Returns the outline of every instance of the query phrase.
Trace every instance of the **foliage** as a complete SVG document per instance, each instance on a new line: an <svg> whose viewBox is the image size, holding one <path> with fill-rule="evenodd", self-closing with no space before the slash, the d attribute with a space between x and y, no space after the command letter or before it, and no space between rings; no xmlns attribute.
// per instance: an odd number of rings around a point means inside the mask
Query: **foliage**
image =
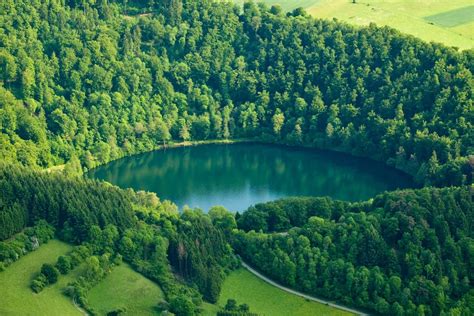
<svg viewBox="0 0 474 316"><path fill-rule="evenodd" d="M1 156L6 161L41 167L64 163L77 166L77 159L87 169L123 156L152 149L169 140L250 137L272 141L335 149L387 162L415 176L421 183L439 186L472 183L473 126L472 75L473 55L403 35L392 29L374 27L356 28L334 21L316 20L298 9L285 16L278 8L246 3L241 10L231 4L192 0L154 1L123 1L39 2L3 1L0 24L5 33L0 38L0 66ZM132 8L152 14L125 18L122 13Z"/></svg>
<svg viewBox="0 0 474 316"><path fill-rule="evenodd" d="M53 239L42 245L36 250L27 254L12 264L4 271L0 273L0 295L1 297L0 314L5 315L36 315L40 314L72 316L80 314L72 304L71 299L63 295L63 290L77 275L75 270L67 275L61 276L56 284L49 286L47 290L43 291L39 294L33 294L30 286L33 278L38 274L43 263L54 263L58 256L66 254L72 250L72 246L59 241L57 239Z"/></svg>
<svg viewBox="0 0 474 316"><path fill-rule="evenodd" d="M72 267L71 260L69 256L59 256L56 265L56 267L61 274L66 274L70 271Z"/></svg>
<svg viewBox="0 0 474 316"><path fill-rule="evenodd" d="M224 308L217 313L217 316L257 316L258 314L250 312L250 309L248 305L244 303L244 304L237 305L237 301L233 299L228 299L226 304Z"/></svg>
<svg viewBox="0 0 474 316"><path fill-rule="evenodd" d="M31 287L34 292L39 293L42 289L48 285L50 285L54 284L58 281L58 277L60 273L53 265L46 263L42 265L40 274L32 281Z"/></svg>
<svg viewBox="0 0 474 316"><path fill-rule="evenodd" d="M227 235L231 233L233 229L237 228L237 223L236 225L235 217L227 211L224 207L220 206L213 206L208 212L208 214L214 226L218 227L219 228Z"/></svg>
<svg viewBox="0 0 474 316"><path fill-rule="evenodd" d="M68 254L59 256L55 265L47 263L43 264L39 273L33 280L30 287L36 293L41 292L46 286L54 284L58 281L60 274L66 275L75 268L87 258L91 256L91 252L89 248L85 246L77 246Z"/></svg>
<svg viewBox="0 0 474 316"><path fill-rule="evenodd" d="M170 262L178 272L186 278L194 282L207 301L212 303L216 303L219 297L221 287L227 271L236 267L238 263L237 259L233 255L233 251L227 243L221 231L217 228L213 226L209 217L205 216L199 211L185 210L177 227L177 233L175 238L172 238L168 253Z"/></svg>
<svg viewBox="0 0 474 316"><path fill-rule="evenodd" d="M109 224L113 224L124 229L132 225L133 219L133 210L130 200L131 198L127 192L103 183L77 178L66 178L58 174L50 174L30 171L17 166L1 164L0 169L0 181L5 194L1 194L3 203L0 216L5 221L0 221L0 235L2 239L6 238L39 220L44 220L59 230L61 236L65 241L78 242L88 240L92 225L103 227Z"/></svg>
<svg viewBox="0 0 474 316"><path fill-rule="evenodd" d="M20 258L22 256L37 249L41 245L48 242L54 235L55 229L44 220L39 220L35 226L27 228L22 232L5 241L0 241L0 267L4 269L9 265Z"/></svg>
<svg viewBox="0 0 474 316"><path fill-rule="evenodd" d="M238 219L239 227L244 228L234 234L234 248L244 259L275 280L303 291L369 309L381 314L396 310L403 314L412 314L422 310L429 314L457 313L471 315L473 306L469 302L472 298L472 275L474 208L472 187L457 188L408 190L385 193L368 202L352 203L332 201L325 198L295 198L268 203L251 208Z"/></svg>
<svg viewBox="0 0 474 316"><path fill-rule="evenodd" d="M31 285L31 289L36 293L37 293L41 292L48 284L48 281L43 273L41 273L32 281Z"/></svg>
<svg viewBox="0 0 474 316"><path fill-rule="evenodd" d="M87 291L106 275L117 259L123 257L139 272L160 284L164 291L166 299L170 302L180 297L185 297L191 301L193 313L197 312L202 301L202 294L207 300L217 301L223 280L226 274L238 264L220 226L213 225L209 217L197 211L189 211L179 216L175 206L168 202L161 203L155 194L121 189L96 181L65 177L60 174L35 172L16 166L2 165L0 169L6 187L11 188L12 192L23 192L4 196L4 207L8 209L13 204L18 205L17 212L29 219L45 219L55 226L60 237L73 242L80 243L72 252L58 258L54 271L66 274L85 260L89 272L76 282L69 292L85 309L90 309L86 299ZM43 271L31 284L32 290L39 292L48 284L53 282L48 264L48 271ZM178 243L183 245L186 253L184 261L176 256ZM170 262L186 281L181 283L171 271ZM180 262L186 264L186 269L180 269ZM49 225L43 220L43 225Z"/></svg>
<svg viewBox="0 0 474 316"><path fill-rule="evenodd" d="M301 227L307 222L310 217L315 216L326 218L339 218L345 211L351 207L350 203L342 201L334 200L328 197L297 197L295 198L287 198L265 203L260 203L250 207L239 217L237 221L239 229L246 231L253 230L267 232L285 232L295 226Z"/></svg>
<svg viewBox="0 0 474 316"><path fill-rule="evenodd" d="M390 28L356 28L335 21L315 20L299 8L286 15L278 8L247 2L242 9L225 2L185 0L147 1L4 1L0 2L0 160L0 240L5 240L20 232L18 239L0 243L2 260L8 264L19 257L17 250L36 242L24 229L42 220L56 229L58 237L84 247L56 262L62 273L84 258L87 272L74 282L69 293L93 313L85 297L88 290L105 276L122 256L137 270L162 285L171 312L181 315L196 315L203 298L216 302L225 276L237 263L226 238L231 236L238 252L262 271L285 284L382 313L469 314L472 300L472 187L463 187L387 193L368 202L351 204L323 199L294 200L257 206L236 221L243 230L261 230L231 234L236 222L216 208L209 216L189 210L180 215L171 204L162 203L154 196L75 177L81 166L86 170L120 157L152 149L171 140L247 138L333 149L382 161L408 172L422 185L459 186L473 183L474 152L473 75L474 55L402 35ZM59 272L48 262L32 285L35 291L55 282ZM33 171L19 166L37 169L64 164L64 175ZM45 229L34 233L47 240L53 231L44 224ZM172 273L171 266L183 277L183 283ZM126 13L148 13L133 17Z"/></svg>
<svg viewBox="0 0 474 316"><path fill-rule="evenodd" d="M113 311L124 310L126 314L139 315L155 315L156 311L155 307L158 300L164 296L158 285L132 270L128 264L124 263L113 268L111 272L106 276L104 280L90 290L87 295L87 299L90 306L100 315L104 315Z"/></svg>
<svg viewBox="0 0 474 316"><path fill-rule="evenodd" d="M86 259L85 263L84 272L74 282L70 284L66 292L67 295L77 302L92 315L96 314L95 310L89 305L87 298L87 292L108 275L117 263L110 254L104 254L100 256L91 256Z"/></svg>
<svg viewBox="0 0 474 316"><path fill-rule="evenodd" d="M42 268L41 269L41 275L42 273L45 277L45 281L46 280L48 284L53 284L57 282L59 274L59 272L53 265L49 264L43 264Z"/></svg>
<svg viewBox="0 0 474 316"><path fill-rule="evenodd" d="M195 310L192 302L189 298L184 295L178 295L171 300L170 305L170 311L175 314L177 315L184 316L191 316L195 315Z"/></svg>

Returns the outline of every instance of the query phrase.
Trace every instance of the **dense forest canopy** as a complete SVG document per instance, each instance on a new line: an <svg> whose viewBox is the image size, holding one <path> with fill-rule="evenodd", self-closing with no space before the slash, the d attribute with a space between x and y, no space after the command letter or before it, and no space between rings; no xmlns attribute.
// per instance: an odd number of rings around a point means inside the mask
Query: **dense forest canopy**
<svg viewBox="0 0 474 316"><path fill-rule="evenodd" d="M334 201L328 198L291 198L257 205L248 209L237 221L240 231L235 234L233 243L236 251L248 262L276 280L309 293L314 293L373 310L381 314L402 315L440 315L448 312L452 315L469 315L474 307L473 302L472 277L474 270L474 204L472 188L447 188L441 189L426 188L418 190L408 190L385 193L368 202L356 203Z"/></svg>
<svg viewBox="0 0 474 316"><path fill-rule="evenodd" d="M1 3L0 63L1 159L31 166L45 167L79 160L86 169L132 153L149 150L168 140L235 138L250 138L335 149L384 161L413 175L421 183L436 185L457 185L472 182L474 135L473 75L474 57L472 50L461 52L436 44L429 44L385 27L356 28L339 22L313 19L300 9L286 15L277 5L269 8L262 4L246 3L242 9L228 2L181 0L151 1L7 1Z"/></svg>
<svg viewBox="0 0 474 316"><path fill-rule="evenodd" d="M276 280L303 291L362 307L382 314L411 315L473 315L474 297L472 282L474 254L473 225L474 114L473 91L474 51L460 51L437 44L426 43L386 27L356 28L340 22L314 19L300 9L285 14L280 7L247 2L241 8L229 2L206 0L120 1L92 0L0 1L0 222L0 270L54 236L79 246L54 265L44 264L30 287L39 292L75 266L84 263L90 272L77 280L68 291L91 314L84 294L123 258L135 269L160 284L167 300L158 307L182 316L199 313L202 299L216 303L225 275L239 264L235 253ZM398 191L382 194L367 202L351 203L323 198L297 198L256 205L242 215L234 215L217 206L206 215L198 209L179 212L174 204L159 200L155 194L121 189L101 182L82 179L73 175L126 155L151 150L169 141L232 139L241 138L330 149L379 160L411 174L419 184L449 188ZM39 170L65 163L64 173L56 174Z"/></svg>
<svg viewBox="0 0 474 316"><path fill-rule="evenodd" d="M83 307L88 307L83 293L104 276L113 262L122 257L138 271L160 284L165 293L168 304L162 309L174 311L178 315L192 315L199 310L203 297L214 304L219 296L222 283L227 273L239 264L224 236L228 231L222 223L227 218L234 219L230 213L215 212L215 216L210 217L197 210L188 209L180 214L174 204L159 200L154 193L137 192L121 189L102 182L42 172L34 172L23 167L0 164L0 241L0 264L0 271L33 248L32 241L37 244L50 239L53 234L65 241L79 245L76 255L72 254L67 261L75 262L86 261L87 265L95 266L99 272L79 280L75 290ZM56 283L57 275L53 282L42 280L43 270L32 286L33 291L41 291L47 283ZM13 240L4 240L19 232ZM176 272L184 281L176 277L171 271ZM45 271L55 271L49 265ZM185 307L188 312L176 312ZM57 267L64 267L61 262Z"/></svg>
<svg viewBox="0 0 474 316"><path fill-rule="evenodd" d="M66 178L57 174L33 172L19 167L0 165L1 193L0 232L3 240L26 227L35 225L34 229L28 228L10 241L0 242L0 270L5 269L10 263L54 234L64 240L80 245L75 254L58 260L57 269L71 270L69 262L80 262L97 267L97 273L87 277L92 284L99 281L114 262L122 257L138 271L159 283L165 292L168 303L160 305L181 315L191 315L198 311L203 298L216 303L226 274L239 265L234 251L246 261L277 281L300 290L371 310L381 314L410 315L470 315L474 307L474 292L472 286L474 251L474 192L472 187L428 188L384 193L369 201L352 203L320 197L310 198L290 198L253 206L241 215L235 215L220 207L212 208L207 216L198 210L186 210L180 215L173 204L160 201L154 194L121 189L100 182L75 178ZM41 291L48 282L56 282L55 270L48 266L31 285L35 291ZM85 291L92 286L80 278L75 290L82 303ZM42 277L43 273L54 275L54 281ZM181 276L187 282L183 283L171 271Z"/></svg>

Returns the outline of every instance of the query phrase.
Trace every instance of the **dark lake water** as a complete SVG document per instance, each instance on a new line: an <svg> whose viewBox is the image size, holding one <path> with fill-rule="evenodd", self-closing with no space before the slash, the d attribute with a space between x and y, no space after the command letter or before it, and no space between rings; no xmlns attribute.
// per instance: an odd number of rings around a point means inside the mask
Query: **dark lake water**
<svg viewBox="0 0 474 316"><path fill-rule="evenodd" d="M247 143L225 145L205 145L161 150L121 159L95 169L88 173L87 177L102 179L124 188L130 188L156 192L161 199L171 200L179 206L199 207L206 211L212 206L220 204L233 211L241 211L253 204L289 196L329 196L333 198L352 201L368 199L383 191L413 186L410 177L381 163L332 152L282 146Z"/></svg>

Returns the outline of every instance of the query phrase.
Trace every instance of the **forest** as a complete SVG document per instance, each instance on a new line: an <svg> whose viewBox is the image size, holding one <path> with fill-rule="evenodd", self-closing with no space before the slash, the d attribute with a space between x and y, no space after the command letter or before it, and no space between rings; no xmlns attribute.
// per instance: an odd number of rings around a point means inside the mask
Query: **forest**
<svg viewBox="0 0 474 316"><path fill-rule="evenodd" d="M4 270L27 251L31 251L55 235L64 241L77 245L72 253L59 258L55 266L45 264L32 284L32 290L39 292L48 285L56 282L60 273L66 274L81 263L86 262L86 274L73 285L69 294L78 298L79 303L93 315L93 310L89 309L85 297L86 291L102 279L114 264L123 260L129 262L135 269L160 285L165 293L168 303L159 307L163 310L169 310L178 315L193 315L198 312L203 298L212 303L217 301L222 283L227 273L238 266L238 260L224 236L224 217L234 217L226 211L224 215L205 216L200 210L189 210L179 213L175 205L167 201L161 202L154 193L137 192L125 190L95 181L79 178L66 178L57 174L33 172L23 167L1 164L0 169L2 207L0 225L3 240L24 228L30 227L13 239L0 241L0 271ZM177 277L172 271L176 271L184 280Z"/></svg>
<svg viewBox="0 0 474 316"><path fill-rule="evenodd" d="M474 266L473 238L474 216L473 188L460 188L428 189L396 191L379 195L371 201L355 203L335 201L328 198L291 198L257 205L248 209L237 220L239 231L233 235L233 248L248 262L275 280L301 290L373 310L380 314L401 315L432 315L451 314L468 315L472 310L473 293L471 282Z"/></svg>
<svg viewBox="0 0 474 316"><path fill-rule="evenodd" d="M382 314L409 315L472 315L474 308L473 176L474 172L474 50L459 51L436 43L427 43L387 27L356 27L337 21L315 19L299 8L285 13L280 7L246 2L242 8L230 2L209 0L118 1L96 0L2 0L0 10L0 271L7 270L9 265L54 236L75 246L74 251L54 264L43 265L31 287L37 293L79 264L87 265L89 272L71 285L68 292L87 311L94 314L84 294L122 260L161 286L167 299L158 306L179 316L200 314L203 301L216 303L226 274L240 266L238 256L278 282L305 292ZM321 197L288 199L252 206L242 214L232 214L217 206L207 214L198 209L179 210L170 202L160 200L155 194L119 188L104 182L83 179L81 173L116 159L151 150L173 141L243 139L332 150L380 161L410 174L423 189L386 192L368 201L352 203ZM230 306L221 314L252 314L243 301L244 308ZM63 172L47 172L54 166L63 166Z"/></svg>
<svg viewBox="0 0 474 316"><path fill-rule="evenodd" d="M241 11L236 5L211 1L175 0L138 2L132 1L7 1L0 3L2 14L0 25L1 153L2 160L40 168L75 162L88 169L122 156L150 150L166 141L230 138L256 138L270 142L290 143L338 150L383 161L413 175L420 184L440 186L472 183L473 154L473 80L474 56L471 50L461 52L438 44L426 43L386 27L356 28L339 22L315 19L298 9L286 15L277 5L269 8L262 4L246 3Z"/></svg>

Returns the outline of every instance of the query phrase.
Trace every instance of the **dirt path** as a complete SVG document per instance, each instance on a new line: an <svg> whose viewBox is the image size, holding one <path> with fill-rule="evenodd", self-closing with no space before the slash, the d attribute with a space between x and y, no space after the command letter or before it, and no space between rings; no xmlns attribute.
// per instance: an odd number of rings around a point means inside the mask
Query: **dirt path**
<svg viewBox="0 0 474 316"><path fill-rule="evenodd" d="M80 306L76 301L75 295L72 299L73 304L76 309L81 312L82 315L87 316L89 315L84 309L80 307Z"/></svg>

